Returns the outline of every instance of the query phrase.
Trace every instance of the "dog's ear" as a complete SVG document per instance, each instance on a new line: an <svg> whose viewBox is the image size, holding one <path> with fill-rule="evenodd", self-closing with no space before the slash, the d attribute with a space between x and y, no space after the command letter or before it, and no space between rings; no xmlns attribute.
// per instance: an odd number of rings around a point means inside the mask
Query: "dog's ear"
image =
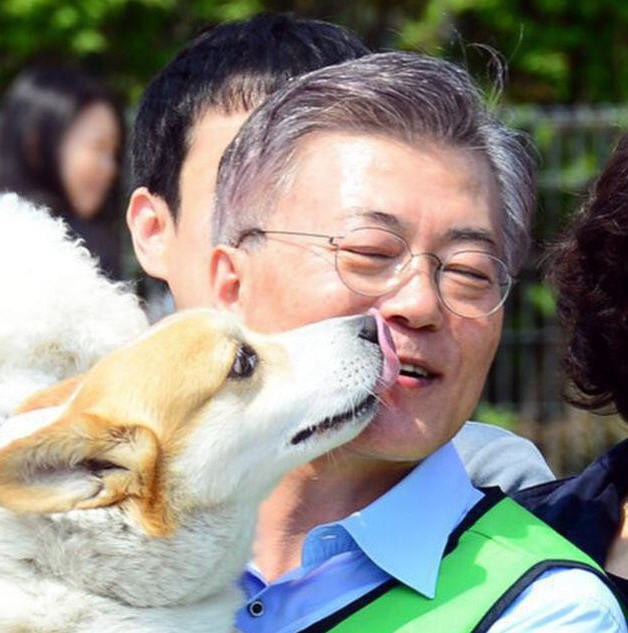
<svg viewBox="0 0 628 633"><path fill-rule="evenodd" d="M19 414L38 409L60 405L66 402L84 379L82 374L67 379L52 386L36 392L24 400L15 410L13 414Z"/></svg>
<svg viewBox="0 0 628 633"><path fill-rule="evenodd" d="M159 463L159 443L153 432L145 426L132 424L112 424L92 415L79 413L67 415L25 437L17 439L0 449L0 505L16 513L51 513L108 506L129 500L140 506L154 504L156 495Z"/></svg>

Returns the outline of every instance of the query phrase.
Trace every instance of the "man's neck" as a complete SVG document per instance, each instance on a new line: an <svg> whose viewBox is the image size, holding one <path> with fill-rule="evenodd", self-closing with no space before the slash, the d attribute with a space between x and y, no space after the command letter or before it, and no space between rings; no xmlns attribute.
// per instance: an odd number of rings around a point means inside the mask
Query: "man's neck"
<svg viewBox="0 0 628 633"><path fill-rule="evenodd" d="M255 563L269 583L300 564L302 545L308 532L317 525L339 520L368 505L385 493L408 473L414 466L409 464L361 461L354 465L335 454L322 457L288 474L265 501L260 508L254 552Z"/></svg>

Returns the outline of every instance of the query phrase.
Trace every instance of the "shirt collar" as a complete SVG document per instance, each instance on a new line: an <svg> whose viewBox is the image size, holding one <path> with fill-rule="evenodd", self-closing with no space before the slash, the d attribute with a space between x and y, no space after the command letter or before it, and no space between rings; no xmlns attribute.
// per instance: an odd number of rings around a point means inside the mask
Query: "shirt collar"
<svg viewBox="0 0 628 633"><path fill-rule="evenodd" d="M344 533L345 538L334 539L334 551L326 549L326 557L338 553L338 546L345 550L358 548L382 570L429 598L434 597L440 564L449 535L458 525L471 507L483 497L482 493L473 487L453 444L447 443L423 461L395 486L368 506L338 522L322 525L311 531L304 545L304 561L314 562L312 551L308 551L308 544L323 532L334 532L339 537Z"/></svg>

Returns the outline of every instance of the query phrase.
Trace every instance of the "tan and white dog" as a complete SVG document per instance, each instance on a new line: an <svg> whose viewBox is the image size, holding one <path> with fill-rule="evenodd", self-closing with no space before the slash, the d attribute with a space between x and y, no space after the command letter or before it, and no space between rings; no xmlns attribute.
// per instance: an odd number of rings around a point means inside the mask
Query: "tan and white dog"
<svg viewBox="0 0 628 633"><path fill-rule="evenodd" d="M0 632L5 633L185 633L230 631L240 598L234 583L249 556L258 504L282 474L356 436L377 410L377 383L389 381L398 369L380 320L370 316L349 317L322 322L278 335L255 335L225 316L206 309L171 316L135 340L105 357L82 377L36 396L0 428ZM67 397L64 403L54 407L37 408Z"/></svg>

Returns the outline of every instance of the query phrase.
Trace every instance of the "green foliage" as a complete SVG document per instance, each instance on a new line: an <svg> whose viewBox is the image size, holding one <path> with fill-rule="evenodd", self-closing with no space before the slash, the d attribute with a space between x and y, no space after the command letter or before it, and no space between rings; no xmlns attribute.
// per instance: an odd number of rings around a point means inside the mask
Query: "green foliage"
<svg viewBox="0 0 628 633"><path fill-rule="evenodd" d="M169 60L185 41L202 27L223 21L247 17L262 9L264 5L257 0L246 0L209 2L198 0L179 2L175 0L5 0L0 5L0 88L4 87L25 65L42 62L80 65L94 75L100 76L131 102L135 100L150 77Z"/></svg>
<svg viewBox="0 0 628 633"><path fill-rule="evenodd" d="M511 78L506 90L507 99L512 102L561 103L588 102L618 102L628 99L628 3L623 0L528 0L361 0L350 4L336 0L112 0L4 0L0 5L0 90L23 66L36 61L75 63L100 76L133 102L150 77L199 29L226 20L244 18L262 10L291 11L299 15L336 21L354 30L374 49L402 48L429 52L464 61L477 75L496 74L485 46L492 46L506 60Z"/></svg>
<svg viewBox="0 0 628 633"><path fill-rule="evenodd" d="M511 409L504 406L494 405L485 402L481 402L476 409L472 417L475 420L479 420L485 423L492 424L499 426L508 430L515 430L517 425L518 419L517 413Z"/></svg>
<svg viewBox="0 0 628 633"><path fill-rule="evenodd" d="M457 22L468 41L478 41L493 45L505 55L509 63L511 79L508 95L512 101L528 101L540 103L617 102L627 97L628 69L625 62L628 56L628 41L625 36L628 19L628 4L623 0L581 0L574 2L563 0L513 0L501 3L482 1L457 14Z"/></svg>
<svg viewBox="0 0 628 633"><path fill-rule="evenodd" d="M554 295L547 285L540 283L532 283L526 287L526 298L534 307L538 311L546 318L552 317L556 311L556 303Z"/></svg>

